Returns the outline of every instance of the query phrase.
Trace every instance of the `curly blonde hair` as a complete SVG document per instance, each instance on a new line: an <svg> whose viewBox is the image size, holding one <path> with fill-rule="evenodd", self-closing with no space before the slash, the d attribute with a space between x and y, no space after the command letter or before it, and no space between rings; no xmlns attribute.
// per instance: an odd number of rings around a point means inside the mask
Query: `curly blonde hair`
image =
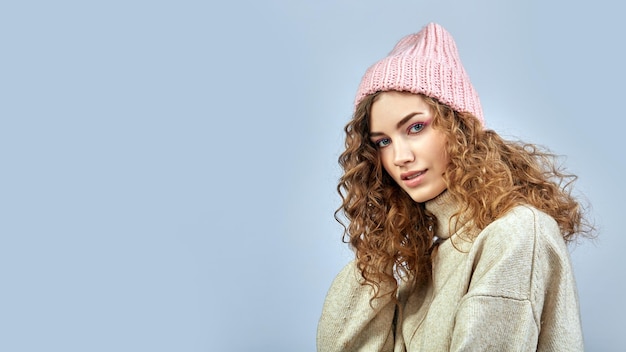
<svg viewBox="0 0 626 352"><path fill-rule="evenodd" d="M463 214L463 219L470 219L478 232L517 205L528 204L547 213L555 219L565 240L570 243L577 235L592 235L593 227L585 220L585 209L570 191L577 176L564 172L557 162L557 156L538 146L517 141L505 140L492 130L484 129L479 120L469 113L457 112L433 98L422 96L433 111L433 128L443 131L447 138L446 147L450 162L444 176L449 194L465 206L456 215ZM418 282L430 279L432 249L437 223L433 215L428 213L423 204L414 202L384 170L376 147L369 138L369 123L372 104L379 94L375 93L364 98L358 105L351 120L345 127L345 150L338 159L344 172L336 188L343 202L334 215L344 228L343 241L350 244L356 254L356 263L366 283L374 288L374 297L389 294L395 298L398 287L395 277L407 275ZM348 224L339 217L342 213Z"/></svg>

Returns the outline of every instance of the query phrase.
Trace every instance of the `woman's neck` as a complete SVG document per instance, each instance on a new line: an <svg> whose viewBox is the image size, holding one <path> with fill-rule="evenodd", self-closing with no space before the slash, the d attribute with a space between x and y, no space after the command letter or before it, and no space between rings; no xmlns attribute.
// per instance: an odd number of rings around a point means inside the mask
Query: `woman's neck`
<svg viewBox="0 0 626 352"><path fill-rule="evenodd" d="M446 190L441 194L425 203L426 210L432 214L437 219L437 231L434 235L441 239L447 239L456 231L454 231L456 220L451 218L456 212L460 210L460 205L456 202L451 194Z"/></svg>

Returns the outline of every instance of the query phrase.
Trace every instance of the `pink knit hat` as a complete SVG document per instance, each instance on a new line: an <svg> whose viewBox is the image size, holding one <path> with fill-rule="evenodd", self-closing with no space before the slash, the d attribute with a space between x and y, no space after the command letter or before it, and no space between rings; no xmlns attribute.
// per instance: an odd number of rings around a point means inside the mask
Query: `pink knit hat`
<svg viewBox="0 0 626 352"><path fill-rule="evenodd" d="M460 112L470 112L484 124L483 112L478 95L474 89L466 72L463 67L453 38L443 27L435 23L430 23L419 32L402 38L395 46L388 56L377 62L367 70L360 84L355 101L355 107L367 95L380 91L407 91L413 93L419 93L434 98Z"/></svg>

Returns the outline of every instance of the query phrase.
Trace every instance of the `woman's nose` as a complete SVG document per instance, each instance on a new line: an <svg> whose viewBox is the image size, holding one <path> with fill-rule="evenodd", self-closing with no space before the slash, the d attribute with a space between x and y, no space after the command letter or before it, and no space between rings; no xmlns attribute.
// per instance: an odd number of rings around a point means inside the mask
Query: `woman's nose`
<svg viewBox="0 0 626 352"><path fill-rule="evenodd" d="M392 144L394 147L394 165L401 166L405 164L414 160L414 155L411 149L409 144L401 141Z"/></svg>

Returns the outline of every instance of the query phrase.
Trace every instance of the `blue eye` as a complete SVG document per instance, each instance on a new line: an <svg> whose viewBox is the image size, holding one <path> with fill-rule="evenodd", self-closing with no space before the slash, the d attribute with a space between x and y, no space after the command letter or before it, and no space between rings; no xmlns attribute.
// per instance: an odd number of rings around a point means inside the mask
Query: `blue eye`
<svg viewBox="0 0 626 352"><path fill-rule="evenodd" d="M425 123L423 123L419 122L421 123L416 123L409 126L408 131L410 133L417 133L421 131L425 126Z"/></svg>
<svg viewBox="0 0 626 352"><path fill-rule="evenodd" d="M388 146L391 142L391 140L387 138L383 138L375 142L376 146L380 148L382 148Z"/></svg>

